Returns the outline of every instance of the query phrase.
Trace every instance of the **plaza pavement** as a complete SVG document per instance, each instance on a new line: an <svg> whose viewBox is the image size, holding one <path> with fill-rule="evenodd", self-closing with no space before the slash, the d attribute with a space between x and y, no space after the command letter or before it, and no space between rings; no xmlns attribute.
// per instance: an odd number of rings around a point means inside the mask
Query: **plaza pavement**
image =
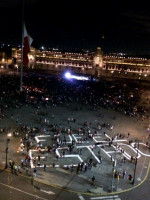
<svg viewBox="0 0 150 200"><path fill-rule="evenodd" d="M68 104L69 105L50 106L38 109L38 112L45 112L48 114L44 116L36 114L37 109L28 105L25 105L20 108L5 109L5 117L2 118L0 122L1 127L7 128L7 132L12 132L19 126L25 124L31 127L39 127L39 129L46 129L45 133L41 132L37 133L37 135L51 135L50 124L59 123L64 127L68 129L71 124L74 134L77 133L78 128L82 126L85 121L92 123L91 131L94 131L97 127L98 121L100 124L107 123L113 125L113 129L111 130L106 127L99 131L101 137L95 139L96 141L106 139L106 136L102 133L106 132L109 138L115 137L117 133L121 133L125 134L125 140L122 145L124 149L128 154L129 160L131 155L137 155L136 150L134 153L132 149L124 145L129 145L129 140L137 140L141 143L146 143L147 132L148 120L142 121L122 114L116 111L103 109L99 107L96 111L91 111L87 105L78 105ZM56 166L53 168L52 163L58 164L55 157L52 157L53 161L49 161L51 167L47 167L45 172L42 166L37 168L37 175L34 179L36 185L36 181L51 185L79 193L92 194L106 194L111 191L112 181L112 164L109 158L109 152L111 151L106 149L110 147L105 147L103 152L101 148L102 164L98 164L85 172L76 173L76 167L74 171L68 170L63 166L67 160L61 163L61 168ZM113 192L119 192L130 189L135 186L142 183L146 175L149 168L149 155L150 153L144 145L140 144L139 148L142 153L138 152L141 157L138 160L134 185L127 179L128 175L134 173L135 165L127 160L128 164L117 163L116 170L122 172L124 168L127 172L125 179L121 176L118 181L115 177L113 184ZM9 144L8 160L11 159L18 165L24 156L21 152L17 152L20 142L20 138L26 133L20 133L20 137L11 137ZM0 146L1 144L0 153L1 153L0 162L1 168L5 168L5 163L6 133L1 133ZM21 174L29 178L33 173L34 166L30 169L27 176L25 172L25 167L21 170ZM93 154L89 149L83 154L87 155L87 159ZM68 125L68 118L76 118L76 123L70 122ZM91 179L94 174L96 180L93 186L91 183ZM78 109L77 112L74 108L77 106L79 108L82 106L82 110ZM93 151L95 155L97 155L98 147ZM94 144L95 141L91 140L89 144ZM70 163L71 163L75 160L72 156ZM33 142L36 147L36 139ZM45 123L45 119L49 121L48 123ZM129 139L127 137L128 133L130 133ZM51 117L54 113L54 119ZM13 117L10 116L13 112ZM77 144L77 147L82 145ZM59 158L60 160L65 158ZM119 160L119 155L117 154Z"/></svg>

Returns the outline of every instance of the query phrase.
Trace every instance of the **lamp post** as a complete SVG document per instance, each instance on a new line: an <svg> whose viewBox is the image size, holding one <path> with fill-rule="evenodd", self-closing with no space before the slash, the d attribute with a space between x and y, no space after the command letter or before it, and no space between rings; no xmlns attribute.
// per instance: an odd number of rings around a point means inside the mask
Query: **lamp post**
<svg viewBox="0 0 150 200"><path fill-rule="evenodd" d="M116 159L117 149L117 145L116 143L115 155L113 164L112 173L112 181L111 190L113 193L114 181L115 170L116 164Z"/></svg>
<svg viewBox="0 0 150 200"><path fill-rule="evenodd" d="M6 158L5 165L5 169L9 168L8 167L7 159L8 153L8 144L10 140L11 139L7 137L11 137L11 133L8 133L7 135L6 146L6 150L5 148L6 154Z"/></svg>
<svg viewBox="0 0 150 200"><path fill-rule="evenodd" d="M134 184L135 180L136 169L137 163L137 156L135 159L135 164L134 171L132 184Z"/></svg>

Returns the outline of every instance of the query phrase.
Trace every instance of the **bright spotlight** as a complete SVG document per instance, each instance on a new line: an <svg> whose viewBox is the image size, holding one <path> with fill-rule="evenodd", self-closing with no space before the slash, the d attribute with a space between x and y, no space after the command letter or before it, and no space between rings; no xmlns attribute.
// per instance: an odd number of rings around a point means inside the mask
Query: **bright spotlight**
<svg viewBox="0 0 150 200"><path fill-rule="evenodd" d="M66 72L65 74L65 78L70 79L72 76L70 72Z"/></svg>

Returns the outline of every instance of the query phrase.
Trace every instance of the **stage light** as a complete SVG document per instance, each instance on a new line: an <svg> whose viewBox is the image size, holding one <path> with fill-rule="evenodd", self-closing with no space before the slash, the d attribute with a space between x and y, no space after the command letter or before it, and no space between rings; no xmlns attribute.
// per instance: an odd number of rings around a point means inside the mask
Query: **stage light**
<svg viewBox="0 0 150 200"><path fill-rule="evenodd" d="M65 78L69 79L73 77L72 76L70 72L66 72L65 74Z"/></svg>

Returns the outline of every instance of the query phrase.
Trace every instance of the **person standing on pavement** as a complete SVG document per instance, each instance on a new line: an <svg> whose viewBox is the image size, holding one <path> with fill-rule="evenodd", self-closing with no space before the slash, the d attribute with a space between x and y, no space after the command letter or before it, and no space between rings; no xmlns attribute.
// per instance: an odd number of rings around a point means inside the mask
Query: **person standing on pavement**
<svg viewBox="0 0 150 200"><path fill-rule="evenodd" d="M46 171L46 164L44 164L44 171Z"/></svg>
<svg viewBox="0 0 150 200"><path fill-rule="evenodd" d="M14 174L17 175L17 165L14 165Z"/></svg>
<svg viewBox="0 0 150 200"><path fill-rule="evenodd" d="M33 173L36 178L37 175L37 170L35 166L34 171Z"/></svg>
<svg viewBox="0 0 150 200"><path fill-rule="evenodd" d="M11 173L15 172L14 171L14 166L15 165L11 164Z"/></svg>
<svg viewBox="0 0 150 200"><path fill-rule="evenodd" d="M21 158L21 166L23 169L24 162L23 158L22 160Z"/></svg>
<svg viewBox="0 0 150 200"><path fill-rule="evenodd" d="M125 178L126 172L124 169L123 174L123 180Z"/></svg>
<svg viewBox="0 0 150 200"><path fill-rule="evenodd" d="M20 169L21 169L20 165L18 165L18 172L21 173Z"/></svg>
<svg viewBox="0 0 150 200"><path fill-rule="evenodd" d="M95 181L95 176L93 176L92 179L92 185L94 185Z"/></svg>
<svg viewBox="0 0 150 200"><path fill-rule="evenodd" d="M100 155L99 158L100 164L102 164L102 157Z"/></svg>
<svg viewBox="0 0 150 200"><path fill-rule="evenodd" d="M134 158L132 157L134 156L131 156L130 160L131 164Z"/></svg>
<svg viewBox="0 0 150 200"><path fill-rule="evenodd" d="M40 155L38 155L38 160L40 163Z"/></svg>
<svg viewBox="0 0 150 200"><path fill-rule="evenodd" d="M12 162L11 158L9 161L9 165L11 169Z"/></svg>

